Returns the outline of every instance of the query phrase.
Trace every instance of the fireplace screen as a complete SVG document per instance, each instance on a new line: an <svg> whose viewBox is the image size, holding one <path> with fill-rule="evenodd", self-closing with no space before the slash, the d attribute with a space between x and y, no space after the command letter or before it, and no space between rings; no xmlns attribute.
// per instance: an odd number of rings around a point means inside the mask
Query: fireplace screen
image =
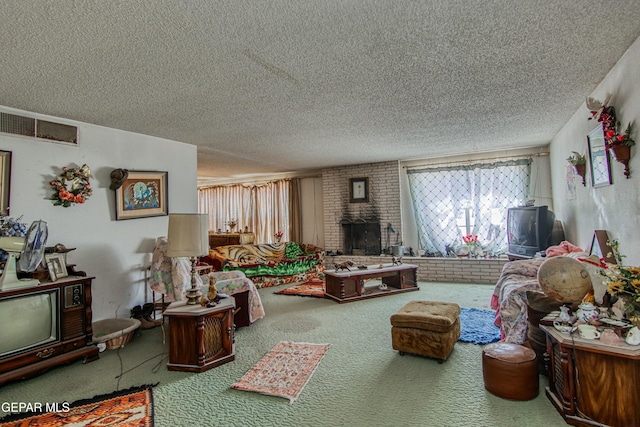
<svg viewBox="0 0 640 427"><path fill-rule="evenodd" d="M343 221L342 225L344 253L350 255L381 255L381 235L380 222L359 222L361 221L351 222Z"/></svg>

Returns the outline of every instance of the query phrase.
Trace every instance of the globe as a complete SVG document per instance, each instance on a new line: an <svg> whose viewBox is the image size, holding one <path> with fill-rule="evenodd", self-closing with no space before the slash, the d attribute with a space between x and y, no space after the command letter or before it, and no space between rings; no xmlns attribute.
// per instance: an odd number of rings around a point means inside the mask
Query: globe
<svg viewBox="0 0 640 427"><path fill-rule="evenodd" d="M545 294L563 302L570 303L577 303L582 301L582 300L592 287L592 283L589 273L581 263L575 259L563 256L558 256L547 259L540 265L537 276L540 287Z"/></svg>

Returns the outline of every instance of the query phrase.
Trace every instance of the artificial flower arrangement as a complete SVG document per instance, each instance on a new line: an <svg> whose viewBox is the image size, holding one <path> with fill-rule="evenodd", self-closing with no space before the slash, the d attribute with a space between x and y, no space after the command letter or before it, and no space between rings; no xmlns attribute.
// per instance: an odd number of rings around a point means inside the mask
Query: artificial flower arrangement
<svg viewBox="0 0 640 427"><path fill-rule="evenodd" d="M640 268L636 267L626 267L621 264L625 256L620 254L618 240L613 240L606 243L612 248L612 252L617 264L607 264L601 259L601 265L600 274L604 276L604 283L607 287L607 293L613 297L617 297L623 301L627 318L636 318L640 316Z"/></svg>
<svg viewBox="0 0 640 427"><path fill-rule="evenodd" d="M50 199L54 201L54 206L70 207L73 203L83 204L92 194L92 189L89 180L92 176L91 171L87 164L85 164L78 168L71 168L63 167L62 172L57 179L49 182L54 192ZM71 183L70 188L67 188L67 180Z"/></svg>
<svg viewBox="0 0 640 427"><path fill-rule="evenodd" d="M605 149L608 150L617 146L626 146L630 147L635 145L635 141L631 138L633 127L632 122L628 124L624 133L619 133L620 126L620 122L616 120L614 107L607 105L611 96L609 93L603 102L602 102L591 97L587 97L586 104L592 115L587 120L596 120L603 123L603 130L605 138Z"/></svg>
<svg viewBox="0 0 640 427"><path fill-rule="evenodd" d="M575 166L580 165L585 165L586 163L586 157L583 155L573 150L573 154L566 159L569 163Z"/></svg>
<svg viewBox="0 0 640 427"><path fill-rule="evenodd" d="M280 241L283 236L283 232L282 231L278 231L274 234L274 238L275 237L277 241Z"/></svg>
<svg viewBox="0 0 640 427"><path fill-rule="evenodd" d="M460 252L461 255L478 256L483 255L482 247L478 239L478 235L469 234L461 237L464 244Z"/></svg>
<svg viewBox="0 0 640 427"><path fill-rule="evenodd" d="M25 237L27 229L27 224L22 222L22 215L17 218L6 216L0 216L0 237Z"/></svg>
<svg viewBox="0 0 640 427"><path fill-rule="evenodd" d="M585 176L586 174L586 157L583 155L573 150L573 154L566 159L573 167L576 173L582 178L582 182L583 186L586 186Z"/></svg>

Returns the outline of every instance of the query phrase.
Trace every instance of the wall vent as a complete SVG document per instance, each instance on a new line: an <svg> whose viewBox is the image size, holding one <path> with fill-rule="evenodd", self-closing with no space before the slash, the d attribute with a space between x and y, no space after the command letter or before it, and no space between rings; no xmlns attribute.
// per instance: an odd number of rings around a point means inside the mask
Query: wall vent
<svg viewBox="0 0 640 427"><path fill-rule="evenodd" d="M6 113L0 111L0 132L37 138L52 141L77 144L77 127L54 122Z"/></svg>

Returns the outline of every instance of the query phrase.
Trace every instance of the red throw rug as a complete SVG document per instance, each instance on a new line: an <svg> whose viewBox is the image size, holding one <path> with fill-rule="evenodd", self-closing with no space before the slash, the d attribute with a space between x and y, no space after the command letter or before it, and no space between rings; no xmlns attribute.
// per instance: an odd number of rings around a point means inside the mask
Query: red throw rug
<svg viewBox="0 0 640 427"><path fill-rule="evenodd" d="M286 342L279 343L271 350L237 382L230 386L235 389L256 392L263 394L281 397L288 399L290 404L294 402L314 372L331 344L321 344Z"/></svg>
<svg viewBox="0 0 640 427"><path fill-rule="evenodd" d="M151 386L143 386L129 389L102 396L98 396L91 399L79 401L72 404L62 403L29 403L34 412L27 414L16 414L10 415L0 420L0 427L23 427L27 426L54 427L69 425L80 427L85 426L101 426L142 427L153 426L153 403ZM47 405L50 407L57 406L54 412L44 412Z"/></svg>
<svg viewBox="0 0 640 427"><path fill-rule="evenodd" d="M287 295L308 296L313 297L324 298L325 290L325 281L315 279L307 282L290 286L283 289L279 291L275 292L276 294Z"/></svg>

